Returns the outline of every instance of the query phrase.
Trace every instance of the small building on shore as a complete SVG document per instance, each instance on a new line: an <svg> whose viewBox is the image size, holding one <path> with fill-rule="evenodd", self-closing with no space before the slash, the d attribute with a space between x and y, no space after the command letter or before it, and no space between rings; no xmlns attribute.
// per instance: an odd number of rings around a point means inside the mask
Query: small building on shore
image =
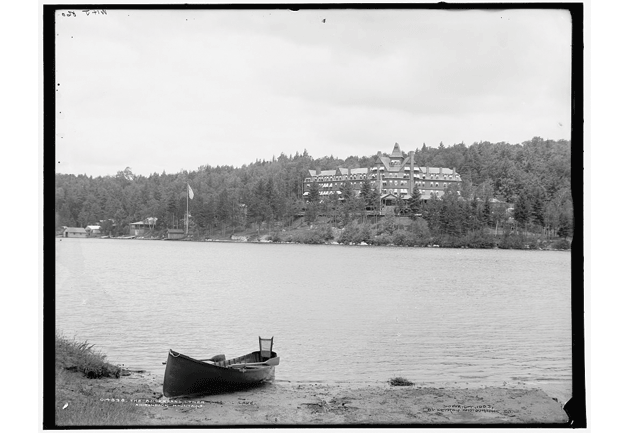
<svg viewBox="0 0 630 433"><path fill-rule="evenodd" d="M100 236L101 232L101 227L98 225L88 225L85 229L87 236Z"/></svg>
<svg viewBox="0 0 630 433"><path fill-rule="evenodd" d="M145 231L155 228L156 223L158 219L154 217L150 217L138 222L130 223L129 234L131 236L140 236L144 235Z"/></svg>
<svg viewBox="0 0 630 433"><path fill-rule="evenodd" d="M130 226L129 235L134 236L139 236L144 234L145 229L147 226L144 221L137 221L139 222L130 223Z"/></svg>
<svg viewBox="0 0 630 433"><path fill-rule="evenodd" d="M167 229L167 239L172 240L182 239L185 237L185 233L183 229Z"/></svg>
<svg viewBox="0 0 630 433"><path fill-rule="evenodd" d="M63 232L62 236L68 238L85 238L87 237L87 233L85 229L81 227L66 227Z"/></svg>

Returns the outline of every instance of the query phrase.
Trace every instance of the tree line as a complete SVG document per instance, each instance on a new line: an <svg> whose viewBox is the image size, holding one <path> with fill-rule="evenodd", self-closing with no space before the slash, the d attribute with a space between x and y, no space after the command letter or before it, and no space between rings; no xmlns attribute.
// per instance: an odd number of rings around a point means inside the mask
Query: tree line
<svg viewBox="0 0 630 433"><path fill-rule="evenodd" d="M291 224L296 215L303 214L307 222L315 221L317 216L326 215L333 226L342 228L352 224L369 222L374 210L378 207L378 193L365 182L358 197L353 194L349 184L343 187L340 196L331 195L317 198L318 192L311 189L308 203L303 200L303 179L309 175L307 170L370 167L376 163L377 156L350 156L344 160L331 156L313 158L305 151L291 155L282 154L269 160L258 160L242 167L202 165L197 170L168 174L135 175L129 166L115 175L94 177L85 175L55 174L56 193L55 210L57 227L100 224L104 232L119 235L128 234L128 224L151 217L157 218L154 230L161 231L173 227L183 227L186 210L187 183L194 190L194 199L188 203L192 231L200 235L223 235L249 227L266 228L282 227ZM430 200L423 204L414 190L410 201L397 203L396 212L422 216L432 234L447 233L455 235L474 231L480 227L496 225L502 212L492 211L491 198L514 204L513 220L523 229L549 231L559 235L570 235L573 218L573 206L571 190L571 143L564 140L553 141L535 137L521 144L476 142L469 146L458 144L432 148L425 145L415 150L415 165L454 168L463 179L460 191L448 191L442 200Z"/></svg>

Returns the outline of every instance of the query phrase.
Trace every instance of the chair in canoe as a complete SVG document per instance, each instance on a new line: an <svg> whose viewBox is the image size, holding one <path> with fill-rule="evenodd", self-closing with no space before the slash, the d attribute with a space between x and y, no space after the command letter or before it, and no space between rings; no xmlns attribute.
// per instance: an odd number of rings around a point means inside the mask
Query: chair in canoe
<svg viewBox="0 0 630 433"><path fill-rule="evenodd" d="M273 350L273 338L265 339L259 337L259 350L236 358L226 359L224 355L219 355L209 359L196 359L169 349L164 378L163 393L165 397L175 397L208 394L254 385L273 378L276 365L279 365L280 358Z"/></svg>

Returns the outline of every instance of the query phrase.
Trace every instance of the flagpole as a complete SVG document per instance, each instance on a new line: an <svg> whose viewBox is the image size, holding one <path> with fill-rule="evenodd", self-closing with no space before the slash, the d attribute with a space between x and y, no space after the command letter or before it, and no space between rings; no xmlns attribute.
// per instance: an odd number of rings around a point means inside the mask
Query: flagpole
<svg viewBox="0 0 630 433"><path fill-rule="evenodd" d="M186 235L188 235L188 214L189 216L188 208L189 192L188 187L189 189L189 185L187 184L186 194L187 198L187 202L186 217Z"/></svg>

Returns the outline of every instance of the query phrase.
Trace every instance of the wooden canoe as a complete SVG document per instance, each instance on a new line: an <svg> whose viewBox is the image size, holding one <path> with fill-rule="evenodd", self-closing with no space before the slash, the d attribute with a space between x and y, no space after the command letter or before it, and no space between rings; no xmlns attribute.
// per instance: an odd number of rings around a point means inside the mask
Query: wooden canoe
<svg viewBox="0 0 630 433"><path fill-rule="evenodd" d="M265 356L261 356L261 351L257 351L235 358L214 362L198 360L169 349L164 378L163 393L165 397L174 397L209 394L227 391L237 388L251 386L273 378L275 371L275 366L279 364L279 358L274 351L263 352Z"/></svg>

